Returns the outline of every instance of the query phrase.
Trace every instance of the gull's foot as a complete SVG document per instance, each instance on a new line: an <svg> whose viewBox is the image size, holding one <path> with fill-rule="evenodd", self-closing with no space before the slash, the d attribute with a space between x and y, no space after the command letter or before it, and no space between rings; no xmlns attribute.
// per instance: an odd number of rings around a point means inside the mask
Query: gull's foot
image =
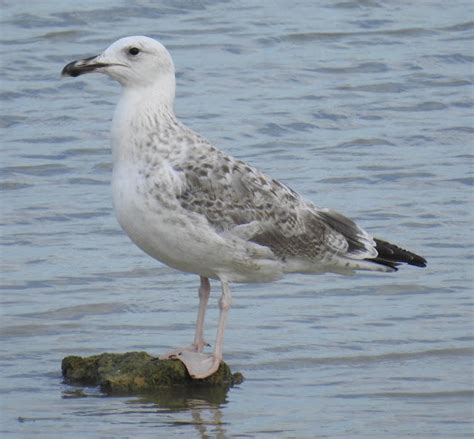
<svg viewBox="0 0 474 439"><path fill-rule="evenodd" d="M164 354L158 356L160 357L157 357L161 360L165 360L176 359L179 354L185 351L194 352L198 352L197 348L194 344L189 346L181 348L177 348L173 350L169 351Z"/></svg>
<svg viewBox="0 0 474 439"><path fill-rule="evenodd" d="M178 359L185 365L190 375L194 379L202 379L212 375L218 370L221 360L222 359L210 354L205 354L201 352L195 352L188 350L183 350L168 359Z"/></svg>
<svg viewBox="0 0 474 439"><path fill-rule="evenodd" d="M205 346L211 346L203 340L201 343L197 344L193 343L192 345L186 347L180 348L175 349L159 356L160 361L161 360L176 359L179 354L185 351L187 352L196 353L202 352Z"/></svg>

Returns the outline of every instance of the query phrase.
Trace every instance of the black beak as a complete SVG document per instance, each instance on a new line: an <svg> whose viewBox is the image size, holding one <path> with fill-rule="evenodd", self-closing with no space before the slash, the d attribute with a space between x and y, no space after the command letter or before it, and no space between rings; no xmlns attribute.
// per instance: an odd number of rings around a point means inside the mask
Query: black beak
<svg viewBox="0 0 474 439"><path fill-rule="evenodd" d="M95 61L98 57L95 56L81 60L74 61L66 65L63 69L61 75L64 76L68 76L75 77L79 76L83 74L92 72L99 68L106 67L108 66L108 64Z"/></svg>

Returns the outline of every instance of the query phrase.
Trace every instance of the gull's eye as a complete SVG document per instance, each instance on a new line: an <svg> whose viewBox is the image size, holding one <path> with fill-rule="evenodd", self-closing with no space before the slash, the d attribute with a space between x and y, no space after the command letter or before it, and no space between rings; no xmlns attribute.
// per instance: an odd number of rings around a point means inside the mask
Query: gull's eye
<svg viewBox="0 0 474 439"><path fill-rule="evenodd" d="M129 54L133 56L135 56L139 54L140 53L140 49L139 49L135 47L131 47L128 51Z"/></svg>

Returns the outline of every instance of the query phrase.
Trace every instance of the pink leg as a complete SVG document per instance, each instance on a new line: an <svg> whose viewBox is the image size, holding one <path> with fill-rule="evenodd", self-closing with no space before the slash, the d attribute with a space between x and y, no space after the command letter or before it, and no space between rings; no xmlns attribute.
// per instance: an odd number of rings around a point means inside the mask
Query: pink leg
<svg viewBox="0 0 474 439"><path fill-rule="evenodd" d="M220 312L217 332L215 349L214 350L214 356L220 360L222 360L223 351L224 333L228 315L228 312L231 306L232 300L229 285L227 281L221 281L222 285L222 294L219 301L219 306Z"/></svg>
<svg viewBox="0 0 474 439"><path fill-rule="evenodd" d="M194 341L191 346L175 349L159 356L159 358L163 360L168 359L174 359L184 351L197 352L202 352L207 343L204 339L204 322L206 310L210 293L210 286L209 279L204 277L200 277L201 283L199 289L199 307Z"/></svg>
<svg viewBox="0 0 474 439"><path fill-rule="evenodd" d="M204 339L204 323L207 306L210 293L210 286L209 279L201 276L200 276L201 284L199 290L199 307L196 328L195 336L193 345L196 349L197 352L202 352L203 349L207 344Z"/></svg>
<svg viewBox="0 0 474 439"><path fill-rule="evenodd" d="M222 359L223 350L224 334L228 314L231 304L231 296L228 282L221 279L222 287L222 294L219 303L220 312L215 346L214 353L211 355L189 350L183 350L179 352L171 357L181 360L185 365L192 378L199 379L205 378L216 372ZM197 328L196 334L197 340L201 336L199 332L199 328ZM199 327L200 315L198 314L198 325Z"/></svg>

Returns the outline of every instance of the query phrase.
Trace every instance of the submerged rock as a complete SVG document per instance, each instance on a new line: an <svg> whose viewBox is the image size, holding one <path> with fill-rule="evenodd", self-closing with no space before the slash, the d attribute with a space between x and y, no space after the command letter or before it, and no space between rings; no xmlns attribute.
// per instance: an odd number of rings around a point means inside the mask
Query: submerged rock
<svg viewBox="0 0 474 439"><path fill-rule="evenodd" d="M130 352L122 354L105 353L88 357L70 356L64 358L62 362L62 373L66 383L87 386L99 386L102 391L109 394L124 394L154 392L161 389L176 386L194 387L199 386L223 386L228 387L242 382L243 377L240 373L232 374L226 363L221 362L219 369L212 375L204 379L192 379L183 363L178 360L161 360L144 352Z"/></svg>

